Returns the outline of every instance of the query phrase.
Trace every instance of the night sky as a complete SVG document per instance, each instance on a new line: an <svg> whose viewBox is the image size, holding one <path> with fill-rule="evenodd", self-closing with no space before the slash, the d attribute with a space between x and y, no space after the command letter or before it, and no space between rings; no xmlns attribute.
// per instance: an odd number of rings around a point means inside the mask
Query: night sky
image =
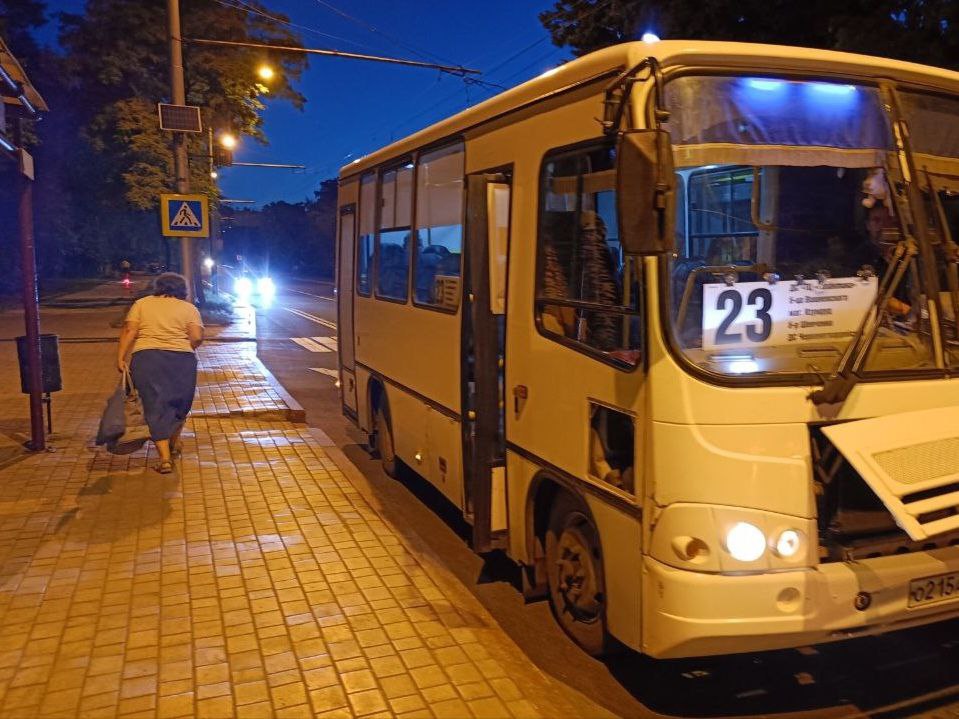
<svg viewBox="0 0 959 719"><path fill-rule="evenodd" d="M254 200L259 204L277 200L297 201L310 197L322 180L335 177L341 165L495 94L498 90L465 84L461 79L435 71L313 55L298 87L308 100L302 113L284 102L268 103L264 116L269 146L261 146L246 137L234 156L237 161L306 164L306 171L228 167L219 174L225 198ZM264 0L264 6L288 16L291 22L311 29L298 28L305 46L326 48L459 65L483 70L482 79L510 88L572 56L568 51L554 47L536 15L552 6L552 0L488 0L479 3L442 0ZM48 11L81 12L84 0L49 0ZM49 42L55 37L56 27L47 27L42 37ZM336 13L330 6L349 14L361 22L355 22ZM224 6L223 13L240 12Z"/></svg>

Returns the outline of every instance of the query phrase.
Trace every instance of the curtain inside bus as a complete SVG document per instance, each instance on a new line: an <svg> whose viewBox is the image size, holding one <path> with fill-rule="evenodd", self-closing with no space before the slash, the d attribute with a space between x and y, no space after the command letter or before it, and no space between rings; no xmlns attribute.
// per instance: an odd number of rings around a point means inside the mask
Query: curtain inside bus
<svg viewBox="0 0 959 719"><path fill-rule="evenodd" d="M864 167L882 166L885 152L893 147L889 124L881 106L878 89L835 83L793 81L761 77L690 76L677 78L666 85L665 96L671 119L663 126L670 132L677 166L705 165L707 157L711 164L745 164Z"/></svg>

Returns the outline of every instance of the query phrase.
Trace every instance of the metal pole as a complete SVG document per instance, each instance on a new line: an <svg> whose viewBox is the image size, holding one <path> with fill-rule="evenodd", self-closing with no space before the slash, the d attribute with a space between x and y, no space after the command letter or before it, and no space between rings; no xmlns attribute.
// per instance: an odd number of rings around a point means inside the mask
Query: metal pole
<svg viewBox="0 0 959 719"><path fill-rule="evenodd" d="M45 439L42 394L42 379L37 271L34 238L32 193L32 180L22 170L19 174L20 190L18 213L20 237L22 300L24 311L25 333L27 340L28 368L30 389L29 400L31 431L30 450L41 451L46 448ZM23 138L22 118L17 122L17 135L16 142L22 154Z"/></svg>
<svg viewBox="0 0 959 719"><path fill-rule="evenodd" d="M175 105L186 105L180 24L179 0L167 0L169 52L171 96L171 103ZM178 194L186 194L190 192L189 167L185 132L173 132L175 189ZM186 280L188 290L191 296L195 293L194 282L194 264L192 238L180 237L181 259L181 271Z"/></svg>

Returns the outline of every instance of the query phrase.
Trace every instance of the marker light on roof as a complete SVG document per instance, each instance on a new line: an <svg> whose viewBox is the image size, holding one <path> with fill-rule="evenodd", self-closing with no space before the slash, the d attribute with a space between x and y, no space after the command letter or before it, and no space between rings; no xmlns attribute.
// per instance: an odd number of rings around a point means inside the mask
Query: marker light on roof
<svg viewBox="0 0 959 719"><path fill-rule="evenodd" d="M813 91L824 94L835 95L848 95L856 91L856 87L852 85L848 85L831 83L818 83L809 83L807 86Z"/></svg>
<svg viewBox="0 0 959 719"><path fill-rule="evenodd" d="M765 91L769 92L779 90L785 86L785 82L781 80L762 78L750 78L746 80L747 86L755 90Z"/></svg>
<svg viewBox="0 0 959 719"><path fill-rule="evenodd" d="M641 37L642 42L647 43L655 43L660 41L660 37L652 32L644 32Z"/></svg>

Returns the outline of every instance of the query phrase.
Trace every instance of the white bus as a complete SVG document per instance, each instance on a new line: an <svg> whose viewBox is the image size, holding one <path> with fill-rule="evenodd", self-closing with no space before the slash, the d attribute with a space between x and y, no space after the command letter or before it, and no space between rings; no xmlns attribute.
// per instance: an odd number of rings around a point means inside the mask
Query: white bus
<svg viewBox="0 0 959 719"><path fill-rule="evenodd" d="M501 549L522 566L527 596L548 598L559 623L587 652L602 653L614 640L655 657L694 656L781 648L878 633L959 616L959 138L959 73L873 57L796 48L730 43L667 41L626 43L584 56L348 165L340 175L338 281L343 411L369 435L389 474L403 462L439 489L471 521L476 552Z"/></svg>

